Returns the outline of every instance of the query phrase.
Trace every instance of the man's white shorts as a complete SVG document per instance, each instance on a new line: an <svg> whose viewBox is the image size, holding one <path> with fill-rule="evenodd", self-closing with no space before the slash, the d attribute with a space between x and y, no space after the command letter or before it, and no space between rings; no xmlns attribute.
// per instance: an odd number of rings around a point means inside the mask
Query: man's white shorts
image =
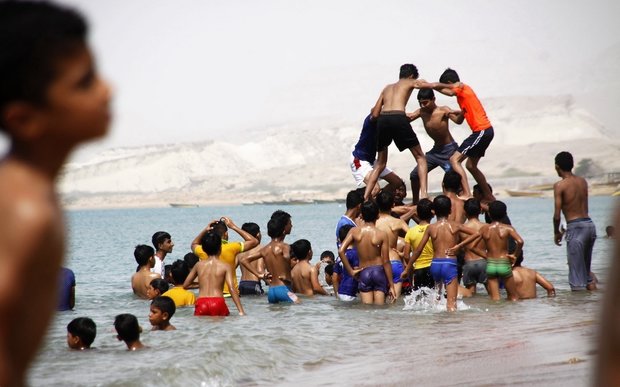
<svg viewBox="0 0 620 387"><path fill-rule="evenodd" d="M366 161L357 159L351 153L350 160L350 166L353 177L355 180L358 187L364 185L364 178L372 171L373 165ZM392 172L392 170L386 166L380 175L380 179Z"/></svg>

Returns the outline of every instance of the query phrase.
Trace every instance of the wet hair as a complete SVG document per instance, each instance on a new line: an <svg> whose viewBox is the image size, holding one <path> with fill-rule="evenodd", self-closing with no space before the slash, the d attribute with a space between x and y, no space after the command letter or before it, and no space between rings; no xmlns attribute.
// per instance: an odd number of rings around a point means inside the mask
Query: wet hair
<svg viewBox="0 0 620 387"><path fill-rule="evenodd" d="M471 198L470 198L465 201L464 205L464 209L467 216L468 217L477 217L479 216L481 212L481 208L480 203L477 199Z"/></svg>
<svg viewBox="0 0 620 387"><path fill-rule="evenodd" d="M417 97L418 101L425 100L431 100L435 98L434 92L433 89L427 88L423 88L425 89L420 89L417 95Z"/></svg>
<svg viewBox="0 0 620 387"><path fill-rule="evenodd" d="M290 215L283 213L287 215L280 214L276 216L274 212L274 216L268 222L267 227L268 231L268 235L273 238L276 238L284 235L285 230L286 226L290 219Z"/></svg>
<svg viewBox="0 0 620 387"><path fill-rule="evenodd" d="M354 208L359 205L363 203L363 193L361 196L360 194L357 190L353 190L348 192L346 199L346 206L347 210Z"/></svg>
<svg viewBox="0 0 620 387"><path fill-rule="evenodd" d="M416 211L418 216L421 220L430 221L433 217L433 211L432 213L433 204L429 199L425 198L421 199L420 199L417 205Z"/></svg>
<svg viewBox="0 0 620 387"><path fill-rule="evenodd" d="M311 243L305 239L301 239L296 241L290 245L291 255L299 260L304 260L307 258L308 254L311 249Z"/></svg>
<svg viewBox="0 0 620 387"><path fill-rule="evenodd" d="M562 171L566 171L567 172L571 171L574 165L573 157L571 153L565 151L558 153L555 157L555 163Z"/></svg>
<svg viewBox="0 0 620 387"><path fill-rule="evenodd" d="M168 291L170 286L168 282L165 280L161 278L156 278L152 280L151 279L150 286L152 287L160 292L160 295Z"/></svg>
<svg viewBox="0 0 620 387"><path fill-rule="evenodd" d="M320 259L322 259L326 257L330 257L333 260L335 260L335 256L333 252L329 250L326 250L322 252L320 256Z"/></svg>
<svg viewBox="0 0 620 387"><path fill-rule="evenodd" d="M609 236L614 236L615 231L615 227L614 226L608 225L605 229L606 234L609 238Z"/></svg>
<svg viewBox="0 0 620 387"><path fill-rule="evenodd" d="M455 83L460 81L460 79L456 71L450 68L447 68L441 75L439 79L440 84L441 83Z"/></svg>
<svg viewBox="0 0 620 387"><path fill-rule="evenodd" d="M159 249L159 245L163 243L167 240L171 239L171 235L168 233L164 231L159 231L155 233L154 233L152 237L152 243L156 251L157 250Z"/></svg>
<svg viewBox="0 0 620 387"><path fill-rule="evenodd" d="M187 277L190 270L188 265L185 261L181 260L176 260L172 265L171 274L173 281L175 285L182 285Z"/></svg>
<svg viewBox="0 0 620 387"><path fill-rule="evenodd" d="M445 173L443 180L443 187L448 191L452 192L457 193L461 191L461 175L454 170L450 170Z"/></svg>
<svg viewBox="0 0 620 387"><path fill-rule="evenodd" d="M185 255L183 259L187 264L189 269L191 270L199 260L199 257L195 254L191 252L186 254Z"/></svg>
<svg viewBox="0 0 620 387"><path fill-rule="evenodd" d="M164 279L169 282L172 282L171 275L172 264L168 264L164 266Z"/></svg>
<svg viewBox="0 0 620 387"><path fill-rule="evenodd" d="M254 237L257 238L260 232L260 228L258 224L251 222L247 222L249 223L244 223L241 227L241 229L247 232Z"/></svg>
<svg viewBox="0 0 620 387"><path fill-rule="evenodd" d="M137 319L134 315L130 314L120 314L115 317L114 326L120 339L126 342L131 342L139 340L140 334L140 327Z"/></svg>
<svg viewBox="0 0 620 387"><path fill-rule="evenodd" d="M141 244L136 246L134 250L134 257L139 266L138 267L146 265L151 257L154 256L155 251L151 246Z"/></svg>
<svg viewBox="0 0 620 387"><path fill-rule="evenodd" d="M67 326L67 331L71 334L80 338L83 344L85 344L87 348L93 343L96 336L96 326L95 322L91 319L87 317L79 317L72 320Z"/></svg>
<svg viewBox="0 0 620 387"><path fill-rule="evenodd" d="M377 205L374 201L370 200L368 200L362 204L361 211L362 219L367 222L373 222L377 219L379 214L379 210Z"/></svg>
<svg viewBox="0 0 620 387"><path fill-rule="evenodd" d="M513 267L520 267L524 258L522 253L516 259L514 264Z"/></svg>
<svg viewBox="0 0 620 387"><path fill-rule="evenodd" d="M412 64L402 64L400 68L399 77L401 79L408 78L412 75L414 79L417 79L419 75L418 70L416 66Z"/></svg>
<svg viewBox="0 0 620 387"><path fill-rule="evenodd" d="M212 233L213 232L220 236L220 238L223 238L228 230L228 228L225 222L224 221L218 220L219 221L215 221L210 224Z"/></svg>
<svg viewBox="0 0 620 387"><path fill-rule="evenodd" d="M283 219L285 224L291 219L291 215L288 213L282 210L277 210L273 212L270 219L279 218Z"/></svg>
<svg viewBox="0 0 620 387"><path fill-rule="evenodd" d="M451 210L451 199L444 195L438 195L433 202L433 208L437 217L446 217L450 214Z"/></svg>
<svg viewBox="0 0 620 387"><path fill-rule="evenodd" d="M87 24L82 15L70 8L42 1L1 1L0 6L0 73L0 112L12 101L24 101L41 106L45 105L48 88L57 76L57 65L60 60L70 57L84 47L88 30ZM0 121L0 127L5 126Z"/></svg>
<svg viewBox="0 0 620 387"><path fill-rule="evenodd" d="M501 201L496 200L496 201L491 202L489 205L489 214L492 220L495 221L500 221L506 216L507 210L506 204Z"/></svg>
<svg viewBox="0 0 620 387"><path fill-rule="evenodd" d="M205 253L210 256L215 255L219 255L221 251L221 237L217 233L209 231L204 234L200 240L202 248Z"/></svg>
<svg viewBox="0 0 620 387"><path fill-rule="evenodd" d="M380 212L386 212L390 211L394 204L394 195L391 191L386 189L382 189L376 196L376 202Z"/></svg>
<svg viewBox="0 0 620 387"><path fill-rule="evenodd" d="M160 309L163 313L167 313L169 320L173 316L176 310L176 306L174 302L171 297L165 296L159 296L155 297L151 303L151 306Z"/></svg>
<svg viewBox="0 0 620 387"><path fill-rule="evenodd" d="M325 266L325 273L328 275L333 275L334 271L334 264L331 264L331 263Z"/></svg>
<svg viewBox="0 0 620 387"><path fill-rule="evenodd" d="M356 226L348 224L343 226L339 229L339 233L338 237L341 243L345 239L351 229Z"/></svg>

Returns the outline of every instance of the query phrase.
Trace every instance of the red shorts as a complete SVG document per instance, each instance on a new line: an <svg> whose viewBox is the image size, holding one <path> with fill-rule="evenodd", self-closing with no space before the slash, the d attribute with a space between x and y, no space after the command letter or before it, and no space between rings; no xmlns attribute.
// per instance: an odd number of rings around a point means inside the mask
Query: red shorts
<svg viewBox="0 0 620 387"><path fill-rule="evenodd" d="M228 316L230 313L228 308L223 297L201 297L196 300L195 307L194 316Z"/></svg>

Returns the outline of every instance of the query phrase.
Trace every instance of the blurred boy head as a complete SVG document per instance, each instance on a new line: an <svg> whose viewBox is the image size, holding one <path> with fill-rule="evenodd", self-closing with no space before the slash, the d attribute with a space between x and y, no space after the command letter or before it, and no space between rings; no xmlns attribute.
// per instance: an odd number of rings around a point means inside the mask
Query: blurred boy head
<svg viewBox="0 0 620 387"><path fill-rule="evenodd" d="M79 350L89 349L96 336L96 325L93 320L87 317L79 317L72 320L67 326L67 343L69 348Z"/></svg>

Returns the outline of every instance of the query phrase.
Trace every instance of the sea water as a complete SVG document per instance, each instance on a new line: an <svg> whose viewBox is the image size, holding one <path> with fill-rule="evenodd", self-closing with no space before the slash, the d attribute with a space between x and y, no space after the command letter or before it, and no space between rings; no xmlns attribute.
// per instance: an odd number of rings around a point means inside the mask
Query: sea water
<svg viewBox="0 0 620 387"><path fill-rule="evenodd" d="M292 214L293 230L287 242L302 238L312 241L315 263L322 250L335 250L335 225L345 209L341 203L280 206L257 205L251 206L67 211L68 243L66 264L76 275L76 303L74 311L56 313L36 360L30 370L28 381L32 386L138 386L373 385L504 385L585 386L590 384L602 298L614 242L603 237L616 203L611 197L591 197L590 212L599 235L594 248L592 269L601 281L601 292L571 292L568 285L565 243L559 248L553 242L552 223L553 203L551 199L529 198L505 199L512 223L524 239L524 265L538 270L555 285L556 298L547 298L544 290L539 287L537 299L514 302L489 300L481 284L477 297L459 300L457 313L447 313L436 297L400 300L391 305L376 307L341 302L332 297L304 298L301 305L269 305L265 297L242 297L242 303L248 316L240 317L231 299L226 300L232 315L225 318L193 317L193 308L179 308L171 321L178 329L170 332L151 331L148 320L149 302L135 298L130 288L130 278L136 268L133 251L135 244L149 244L152 233L163 230L171 233L175 246L165 263L182 258L190 249L191 240L212 220L228 215L239 225L250 220L258 223L266 236L266 222L274 210L282 209ZM97 323L97 336L92 351L69 351L66 344L66 325L77 316L88 316ZM121 313L134 313L144 329L141 339L149 348L143 351L130 352L117 340L113 326L114 317ZM241 239L231 230L231 241Z"/></svg>

